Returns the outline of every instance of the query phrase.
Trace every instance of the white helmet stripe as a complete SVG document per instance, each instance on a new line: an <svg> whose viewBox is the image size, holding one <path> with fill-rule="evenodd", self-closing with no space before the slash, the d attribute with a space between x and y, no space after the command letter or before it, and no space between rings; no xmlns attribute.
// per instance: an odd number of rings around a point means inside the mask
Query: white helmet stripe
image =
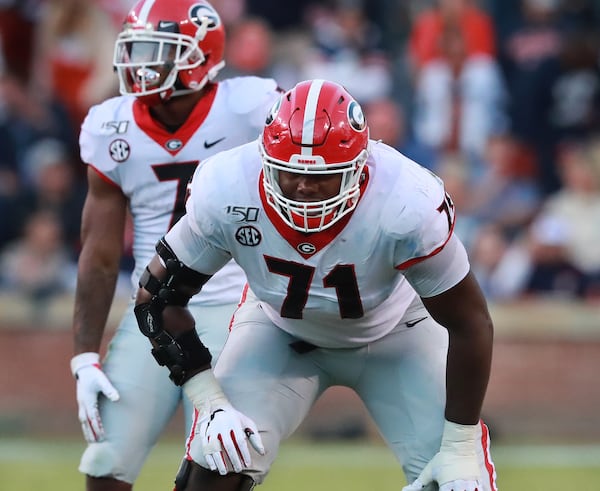
<svg viewBox="0 0 600 491"><path fill-rule="evenodd" d="M151 10L156 0L147 0L143 5L140 11L139 16L138 22L141 24L145 25L147 22L148 17Z"/></svg>
<svg viewBox="0 0 600 491"><path fill-rule="evenodd" d="M311 83L307 98L304 115L302 138L302 155L312 155L312 147L307 145L313 145L314 127L319 96L324 82L324 80L315 80Z"/></svg>

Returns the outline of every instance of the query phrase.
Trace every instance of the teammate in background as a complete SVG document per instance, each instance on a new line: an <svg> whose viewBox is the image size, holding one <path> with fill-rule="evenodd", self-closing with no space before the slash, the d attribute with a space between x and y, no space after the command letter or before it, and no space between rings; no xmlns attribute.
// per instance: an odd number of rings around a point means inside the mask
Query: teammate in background
<svg viewBox="0 0 600 491"><path fill-rule="evenodd" d="M114 292L123 248L126 213L129 208L133 219L135 268L131 278L136 288L143 269L154 253L154 245L184 213L187 185L196 167L209 156L219 151L255 139L260 132L269 108L281 93L274 80L251 77L242 77L216 82L215 77L224 64L224 28L218 15L210 4L201 0L140 0L130 11L115 46L114 65L118 75L122 96L110 99L91 109L82 127L80 138L81 158L88 166L89 189L82 216L82 249L80 254L74 317L74 355L70 366L76 379L79 416L88 446L81 459L79 470L87 475L87 491L131 490L145 460L182 399L182 390L168 380L168 370L159 367L147 349L147 342L139 333L133 310L133 299L110 343L107 356L102 366L99 362L99 350ZM218 356L227 334L232 314L239 301L245 278L240 268L230 262L189 305L198 322L196 326L214 357ZM187 400L186 422L191 426L192 407Z"/></svg>
<svg viewBox="0 0 600 491"><path fill-rule="evenodd" d="M470 268L465 248L454 233L455 209L439 178L387 145L369 140L367 124L359 104L339 85L324 80L303 81L275 103L258 140L218 154L195 171L186 215L160 240L138 290L135 311L140 328L196 408L197 425L188 438L187 451L175 481L177 491L243 491L263 481L275 459L281 442L295 431L319 396L332 384L351 387L364 402L383 437L401 463L410 483L404 491L425 489L447 491L496 491L495 473L489 452L489 433L480 416L491 366L493 329L486 302ZM212 371L210 353L195 333L186 302L232 257L245 270L250 289L234 318L226 345Z"/></svg>

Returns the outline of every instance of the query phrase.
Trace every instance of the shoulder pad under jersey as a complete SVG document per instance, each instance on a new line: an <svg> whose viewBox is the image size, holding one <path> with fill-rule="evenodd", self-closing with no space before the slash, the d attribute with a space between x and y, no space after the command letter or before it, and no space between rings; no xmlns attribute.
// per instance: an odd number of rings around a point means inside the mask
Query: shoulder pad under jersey
<svg viewBox="0 0 600 491"><path fill-rule="evenodd" d="M124 130L113 123L123 120L132 119L132 105L136 99L132 96L117 96L106 100L99 104L95 105L90 108L82 125L82 130L93 136L100 137L109 137Z"/></svg>
<svg viewBox="0 0 600 491"><path fill-rule="evenodd" d="M402 256L407 259L418 257L427 256L446 242L452 230L454 223L454 207L445 192L442 180L430 171L402 156L400 175L383 208L382 217L382 223L388 234L402 244Z"/></svg>
<svg viewBox="0 0 600 491"><path fill-rule="evenodd" d="M133 121L132 105L136 98L132 97L118 96L91 107L82 125L79 137L80 155L84 163L93 165L101 170L108 170L117 164L109 158L108 145L120 135L125 135Z"/></svg>
<svg viewBox="0 0 600 491"><path fill-rule="evenodd" d="M247 173L261 165L255 161L260 161L257 140L220 152L203 161L196 169L191 181L189 191L189 197L186 203L186 210L191 219L193 229L195 224L201 224L204 233L210 233L219 221L219 217L231 202L231 196L241 197L247 192L248 186Z"/></svg>
<svg viewBox="0 0 600 491"><path fill-rule="evenodd" d="M228 105L232 111L238 114L245 114L250 113L257 109L263 110L266 106L267 111L270 107L280 95L277 82L271 78L264 78L253 76L243 76L227 79L219 83L227 93L227 99Z"/></svg>

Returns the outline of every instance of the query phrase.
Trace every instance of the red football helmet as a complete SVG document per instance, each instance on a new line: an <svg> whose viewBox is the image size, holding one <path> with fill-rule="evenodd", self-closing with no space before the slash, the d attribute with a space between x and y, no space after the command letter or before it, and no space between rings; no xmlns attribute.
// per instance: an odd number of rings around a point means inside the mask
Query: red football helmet
<svg viewBox="0 0 600 491"><path fill-rule="evenodd" d="M270 111L261 138L260 146L264 172L263 185L269 203L289 226L302 232L315 232L327 229L356 207L360 193L361 178L368 155L369 132L362 109L352 96L341 86L333 82L321 80L303 81L283 95ZM321 201L301 202L284 196L278 183L279 171L316 175L341 174L340 191L333 197Z"/></svg>
<svg viewBox="0 0 600 491"><path fill-rule="evenodd" d="M131 9L125 20L122 31L116 40L113 63L119 78L121 95L132 94L142 98L147 103L151 104L166 100L171 97L199 90L209 81L213 79L225 64L223 59L225 38L224 27L216 10L205 0L140 0Z"/></svg>

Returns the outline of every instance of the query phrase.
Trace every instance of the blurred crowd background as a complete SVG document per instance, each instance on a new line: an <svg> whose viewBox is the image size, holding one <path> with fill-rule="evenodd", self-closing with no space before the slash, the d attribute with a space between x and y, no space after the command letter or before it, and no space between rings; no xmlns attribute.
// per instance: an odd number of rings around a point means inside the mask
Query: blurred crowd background
<svg viewBox="0 0 600 491"><path fill-rule="evenodd" d="M219 78L250 74L273 77L286 89L306 78L327 78L342 83L363 104L374 140L379 138L443 178L457 208L457 232L469 250L473 268L490 302L503 303L538 297L564 299L585 303L600 302L600 0L285 0L212 0L227 28L226 67ZM80 125L90 106L119 93L112 67L113 43L132 0L0 0L0 291L17 292L39 309L56 295L73 292L80 241L80 215L86 191L85 167L80 160L77 143ZM129 295L130 254L122 262L123 277L116 295Z"/></svg>

